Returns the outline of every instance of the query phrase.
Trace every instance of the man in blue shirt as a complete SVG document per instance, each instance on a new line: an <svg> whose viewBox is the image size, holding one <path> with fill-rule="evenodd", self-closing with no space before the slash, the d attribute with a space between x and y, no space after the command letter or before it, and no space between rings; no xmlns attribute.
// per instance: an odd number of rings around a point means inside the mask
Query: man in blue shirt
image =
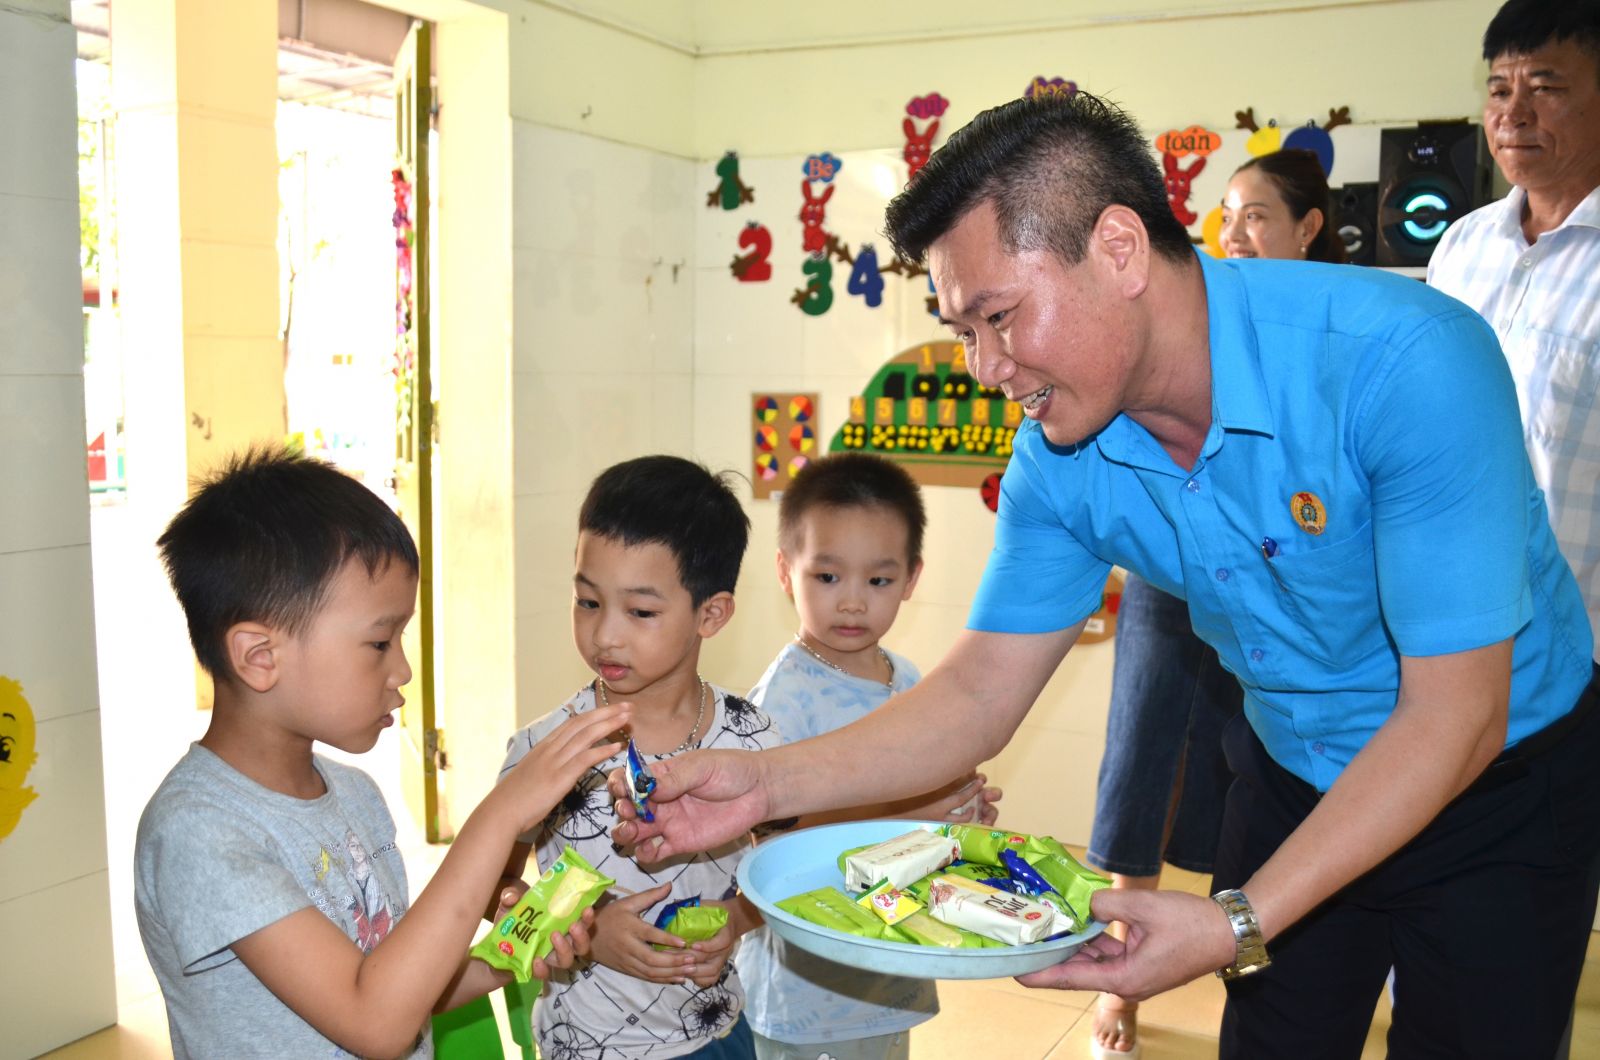
<svg viewBox="0 0 1600 1060"><path fill-rule="evenodd" d="M1021 403L1027 418L1004 482L993 552L965 634L921 684L850 727L758 756L683 756L657 781L657 823L621 825L617 837L655 858L698 846L747 822L891 796L971 768L1002 748L1094 610L1108 566L1119 563L1188 601L1196 629L1244 684L1247 710L1224 739L1236 782L1229 797L1213 900L1172 892L1100 892L1094 913L1130 924L1127 945L1102 936L1072 960L1022 981L1141 998L1213 970L1229 979L1223 1056L1357 1056L1389 966L1398 968L1391 1055L1549 1055L1577 984L1596 898L1584 868L1600 845L1600 721L1587 620L1572 576L1555 547L1521 442L1514 390L1492 332L1465 307L1409 280L1327 265L1199 260L1166 205L1161 178L1137 125L1112 106L1085 95L1011 103L985 113L951 139L888 209L890 237L904 256L928 259L943 319L964 342L979 380ZM1536 1000L1512 1014L1496 1001L1513 974Z"/></svg>

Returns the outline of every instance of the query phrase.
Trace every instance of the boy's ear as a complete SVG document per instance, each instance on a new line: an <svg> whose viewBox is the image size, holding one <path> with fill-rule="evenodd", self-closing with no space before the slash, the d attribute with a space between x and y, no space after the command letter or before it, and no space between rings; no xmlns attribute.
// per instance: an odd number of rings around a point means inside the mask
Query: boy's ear
<svg viewBox="0 0 1600 1060"><path fill-rule="evenodd" d="M790 564L784 552L781 548L776 551L776 566L780 584L786 594L793 598L792 575Z"/></svg>
<svg viewBox="0 0 1600 1060"><path fill-rule="evenodd" d="M225 635L225 648L228 662L235 675L242 683L255 692L264 693L271 690L281 677L278 656L281 637L275 630L260 623L245 621L230 627Z"/></svg>
<svg viewBox="0 0 1600 1060"><path fill-rule="evenodd" d="M919 559L912 565L909 575L905 580L902 601L906 601L910 599L924 567L923 561Z"/></svg>
<svg viewBox="0 0 1600 1060"><path fill-rule="evenodd" d="M703 638L709 638L721 630L731 618L735 609L733 593L724 591L716 594L706 600L700 605L699 612L698 634Z"/></svg>

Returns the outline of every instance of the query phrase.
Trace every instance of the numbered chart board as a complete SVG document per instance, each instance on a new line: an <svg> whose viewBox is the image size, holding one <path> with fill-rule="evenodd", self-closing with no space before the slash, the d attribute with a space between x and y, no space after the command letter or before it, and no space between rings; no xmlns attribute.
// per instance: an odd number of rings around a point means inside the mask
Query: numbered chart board
<svg viewBox="0 0 1600 1060"><path fill-rule="evenodd" d="M905 349L880 368L862 394L851 398L846 422L830 441L829 451L867 451L897 460L923 485L973 486L983 491L983 500L993 509L998 498L998 480L1009 459L1015 433L1022 420L1022 409L998 390L981 387L968 370L963 345L954 341L935 341Z"/></svg>
<svg viewBox="0 0 1600 1060"><path fill-rule="evenodd" d="M758 393L752 396L752 431L753 459L751 479L755 498L761 499L783 490L786 483L820 452L820 441L817 434L818 410L818 395L814 393Z"/></svg>

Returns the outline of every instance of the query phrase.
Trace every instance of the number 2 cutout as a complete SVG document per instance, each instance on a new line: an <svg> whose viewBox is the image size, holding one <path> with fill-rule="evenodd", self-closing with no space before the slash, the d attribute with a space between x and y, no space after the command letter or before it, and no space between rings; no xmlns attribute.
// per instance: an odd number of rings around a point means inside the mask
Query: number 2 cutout
<svg viewBox="0 0 1600 1060"><path fill-rule="evenodd" d="M741 249L750 248L749 254L735 258L731 266L734 275L741 282L762 282L770 280L772 269L767 259L772 249L772 238L768 229L762 225L753 223L741 231L737 244Z"/></svg>
<svg viewBox="0 0 1600 1060"><path fill-rule="evenodd" d="M853 269L848 280L847 290L850 295L862 295L868 307L875 308L881 305L884 282L879 272L877 255L872 245L863 245L857 252Z"/></svg>

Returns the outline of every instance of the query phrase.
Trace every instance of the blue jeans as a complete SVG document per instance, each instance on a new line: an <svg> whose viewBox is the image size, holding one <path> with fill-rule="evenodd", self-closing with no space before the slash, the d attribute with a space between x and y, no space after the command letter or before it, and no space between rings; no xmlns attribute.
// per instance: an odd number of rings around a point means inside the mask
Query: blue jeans
<svg viewBox="0 0 1600 1060"><path fill-rule="evenodd" d="M1221 734L1228 721L1241 710L1243 693L1235 678L1222 667L1216 653L1193 633L1186 603L1129 574L1117 616L1111 700L1088 860L1101 869L1127 875L1158 875L1163 861L1191 871L1210 873L1214 861L1226 794L1232 777L1221 751ZM1182 788L1170 835L1164 838L1168 814L1180 775Z"/></svg>
<svg viewBox="0 0 1600 1060"><path fill-rule="evenodd" d="M699 1049L687 1055L683 1060L755 1060L755 1049L752 1030L742 1013L729 1032L721 1038L715 1039Z"/></svg>

